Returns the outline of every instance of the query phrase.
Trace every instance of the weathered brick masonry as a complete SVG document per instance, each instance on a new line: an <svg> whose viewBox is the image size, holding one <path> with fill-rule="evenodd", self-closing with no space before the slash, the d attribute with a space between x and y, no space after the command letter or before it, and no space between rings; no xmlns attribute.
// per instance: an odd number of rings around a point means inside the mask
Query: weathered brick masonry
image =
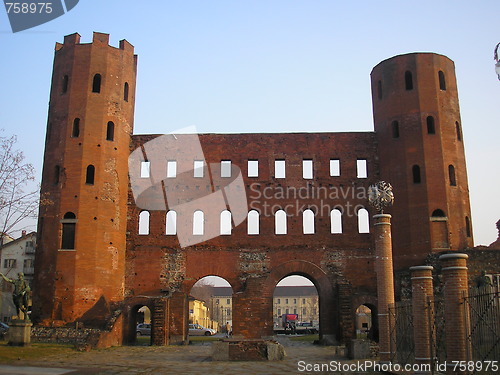
<svg viewBox="0 0 500 375"><path fill-rule="evenodd" d="M166 178L151 184L149 234L139 234L139 217L145 206L135 200L129 179L128 158L137 149L142 150L141 162L150 162L153 171L156 162L147 154L148 142L159 139L160 135L133 135L133 128L137 58L130 43L122 41L119 48L109 47L107 34L95 33L91 44L80 44L78 33L65 37L64 44L56 44L41 192L53 203L40 208L34 316L39 324L53 326L81 321L88 325L102 325L118 313L122 326L116 331L123 343L132 340L135 334L135 315L139 306L148 305L153 313L153 342L159 345L187 341L187 296L195 282L206 275L223 276L233 287L233 333L250 339L272 335L272 295L277 282L290 274L304 275L316 285L320 299L320 336L325 341L346 340L354 335L353 313L359 304L377 305L374 241L372 234L358 232L358 212L363 208L374 214L368 206L366 190L370 184L383 179L393 184L396 201L391 211L395 269L422 264L428 254L445 250L458 251L472 246L471 221L464 152L453 62L443 55L420 53L397 56L378 64L372 72L373 105L375 132L272 134L199 134L208 179L185 175L181 178ZM247 210L259 211L259 234L247 234L247 220L233 228L230 235L220 236L182 248L176 235L165 235L166 215L170 208L165 196L174 191L179 203L196 205L195 200L222 190L237 178L220 177L221 161L231 161L234 173L241 171L241 181L233 188L247 197ZM176 159L172 150L163 150L162 160L175 160L179 171L192 170L195 159ZM287 234L275 234L275 214L281 208L287 213ZM314 212L314 234L303 234L303 211L309 209ZM342 212L342 233L332 233L330 214L334 208ZM205 228L218 228L220 216L205 214ZM275 160L285 160L286 178L276 178ZM313 178L303 178L303 160L312 160ZM258 161L258 177L248 177L248 160ZM367 177L358 177L357 161L366 161ZM192 216L178 216L178 225L192 226ZM330 170L331 160L340 160L340 176ZM187 135L176 135L175 139L182 145Z"/></svg>

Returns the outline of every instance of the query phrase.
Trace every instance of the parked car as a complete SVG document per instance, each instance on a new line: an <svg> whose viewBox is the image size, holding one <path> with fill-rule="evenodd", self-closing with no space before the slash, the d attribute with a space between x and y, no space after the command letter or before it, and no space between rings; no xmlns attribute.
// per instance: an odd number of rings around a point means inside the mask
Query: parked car
<svg viewBox="0 0 500 375"><path fill-rule="evenodd" d="M301 322L303 323L298 323L296 326L296 332L299 333L314 334L319 332L319 328L312 323L310 322Z"/></svg>
<svg viewBox="0 0 500 375"><path fill-rule="evenodd" d="M151 324L142 323L137 325L136 330L137 336L142 336L140 335L149 336L151 335Z"/></svg>
<svg viewBox="0 0 500 375"><path fill-rule="evenodd" d="M4 336L7 332L9 330L9 326L6 324L2 322L0 322L0 338L4 337Z"/></svg>
<svg viewBox="0 0 500 375"><path fill-rule="evenodd" d="M196 336L210 336L215 335L216 331L212 329L206 328L198 324L189 324L189 335Z"/></svg>

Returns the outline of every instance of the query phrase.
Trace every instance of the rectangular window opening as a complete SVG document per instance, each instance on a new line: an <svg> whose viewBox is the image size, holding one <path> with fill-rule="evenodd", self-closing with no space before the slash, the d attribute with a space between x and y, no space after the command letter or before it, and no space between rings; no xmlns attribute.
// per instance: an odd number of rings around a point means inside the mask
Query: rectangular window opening
<svg viewBox="0 0 500 375"><path fill-rule="evenodd" d="M285 160L275 160L275 178L284 178L286 177L285 166Z"/></svg>
<svg viewBox="0 0 500 375"><path fill-rule="evenodd" d="M304 159L303 162L303 178L306 179L313 179L313 160Z"/></svg>
<svg viewBox="0 0 500 375"><path fill-rule="evenodd" d="M150 176L150 162L148 161L142 161L141 164L140 177L143 178L149 178Z"/></svg>
<svg viewBox="0 0 500 375"><path fill-rule="evenodd" d="M231 176L231 161L229 160L222 160L221 163L221 177L224 178L230 178Z"/></svg>
<svg viewBox="0 0 500 375"><path fill-rule="evenodd" d="M341 176L340 175L340 160L338 159L330 159L330 176L335 177Z"/></svg>
<svg viewBox="0 0 500 375"><path fill-rule="evenodd" d="M357 178L367 178L367 160L363 159L358 159L357 162Z"/></svg>
<svg viewBox="0 0 500 375"><path fill-rule="evenodd" d="M248 160L248 177L258 177L258 160Z"/></svg>
<svg viewBox="0 0 500 375"><path fill-rule="evenodd" d="M194 163L194 173L193 177L198 178L203 178L204 174L204 161L200 160L195 160Z"/></svg>
<svg viewBox="0 0 500 375"><path fill-rule="evenodd" d="M175 161L167 161L167 178L174 178L176 177L177 169L177 162Z"/></svg>

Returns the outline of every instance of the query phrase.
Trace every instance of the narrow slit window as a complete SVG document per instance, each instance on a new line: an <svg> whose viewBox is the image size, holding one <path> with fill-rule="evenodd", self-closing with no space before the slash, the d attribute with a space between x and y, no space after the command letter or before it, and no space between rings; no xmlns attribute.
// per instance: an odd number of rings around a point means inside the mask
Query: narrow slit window
<svg viewBox="0 0 500 375"><path fill-rule="evenodd" d="M427 126L427 133L430 134L435 134L435 124L434 117L432 116L428 116L426 120Z"/></svg>
<svg viewBox="0 0 500 375"><path fill-rule="evenodd" d="M341 176L340 175L340 160L338 159L330 159L330 176L335 177Z"/></svg>
<svg viewBox="0 0 500 375"><path fill-rule="evenodd" d="M310 209L305 209L303 213L303 234L313 234L315 233L315 229L314 212Z"/></svg>
<svg viewBox="0 0 500 375"><path fill-rule="evenodd" d="M75 118L73 122L72 131L72 137L75 138L79 137L80 131L80 118Z"/></svg>
<svg viewBox="0 0 500 375"><path fill-rule="evenodd" d="M54 169L54 185L55 185L59 184L60 178L60 171L61 169L59 165L56 165Z"/></svg>
<svg viewBox="0 0 500 375"><path fill-rule="evenodd" d="M367 160L363 159L358 159L357 162L357 178L367 178Z"/></svg>
<svg viewBox="0 0 500 375"><path fill-rule="evenodd" d="M367 210L363 208L359 209L357 214L358 216L358 232L361 233L368 233L370 232L369 223L369 215Z"/></svg>
<svg viewBox="0 0 500 375"><path fill-rule="evenodd" d="M143 178L149 178L150 176L150 162L148 161L142 161L141 164L140 177Z"/></svg>
<svg viewBox="0 0 500 375"><path fill-rule="evenodd" d="M380 79L377 84L378 94L378 99L381 100L383 96L382 86L382 82Z"/></svg>
<svg viewBox="0 0 500 375"><path fill-rule="evenodd" d="M392 124L392 137L395 138L399 138L400 135L399 130L399 125L398 121L393 121Z"/></svg>
<svg viewBox="0 0 500 375"><path fill-rule="evenodd" d="M229 160L225 160L221 161L221 177L224 178L230 178L231 176L231 161Z"/></svg>
<svg viewBox="0 0 500 375"><path fill-rule="evenodd" d="M306 179L313 179L313 160L304 159L303 162L303 178Z"/></svg>
<svg viewBox="0 0 500 375"><path fill-rule="evenodd" d="M100 93L101 91L101 75L99 74L95 74L93 78L92 91L94 93Z"/></svg>
<svg viewBox="0 0 500 375"><path fill-rule="evenodd" d="M446 83L445 76L443 71L439 71L438 74L440 89L441 90L445 91L446 89Z"/></svg>
<svg viewBox="0 0 500 375"><path fill-rule="evenodd" d="M258 160L248 160L248 177L258 177L259 172L258 167Z"/></svg>
<svg viewBox="0 0 500 375"><path fill-rule="evenodd" d="M275 160L275 178L284 178L286 177L285 164L285 160Z"/></svg>
<svg viewBox="0 0 500 375"><path fill-rule="evenodd" d="M413 182L414 184L418 184L421 183L421 174L419 165L414 165L412 168Z"/></svg>
<svg viewBox="0 0 500 375"><path fill-rule="evenodd" d="M460 141L462 140L461 129L459 122L457 122L455 123L456 131L457 140Z"/></svg>
<svg viewBox="0 0 500 375"><path fill-rule="evenodd" d="M114 139L114 123L110 121L107 123L106 140L111 141L115 140Z"/></svg>
<svg viewBox="0 0 500 375"><path fill-rule="evenodd" d="M450 186L455 186L457 185L456 178L455 169L453 165L449 165L448 169L449 173L449 180Z"/></svg>
<svg viewBox="0 0 500 375"><path fill-rule="evenodd" d="M177 233L176 227L177 225L177 215L176 211L172 210L171 210L167 212L166 217L166 235L176 235Z"/></svg>
<svg viewBox="0 0 500 375"><path fill-rule="evenodd" d="M342 212L338 209L333 209L331 212L330 216L331 224L331 233L334 234L341 234L342 232Z"/></svg>
<svg viewBox="0 0 500 375"><path fill-rule="evenodd" d="M139 215L139 230L138 234L141 235L149 235L150 229L150 213L147 211L142 211Z"/></svg>
<svg viewBox="0 0 500 375"><path fill-rule="evenodd" d="M175 178L177 173L177 162L172 160L168 160L170 161L167 161L167 178Z"/></svg>
<svg viewBox="0 0 500 375"><path fill-rule="evenodd" d="M193 173L193 177L198 178L203 178L204 174L204 161L200 160L195 160L194 163Z"/></svg>
<svg viewBox="0 0 500 375"><path fill-rule="evenodd" d="M405 74L405 87L407 91L412 90L413 90L413 83L412 74L410 71L406 71Z"/></svg>
<svg viewBox="0 0 500 375"><path fill-rule="evenodd" d="M275 234L280 235L287 234L287 218L286 214L284 210L278 210L275 214Z"/></svg>
<svg viewBox="0 0 500 375"><path fill-rule="evenodd" d="M468 216L466 216L465 219L466 235L467 237L471 237L472 233L471 229L470 220Z"/></svg>
<svg viewBox="0 0 500 375"><path fill-rule="evenodd" d="M259 233L259 212L255 210L251 210L248 214L247 219L247 234L252 235L258 235Z"/></svg>
<svg viewBox="0 0 500 375"><path fill-rule="evenodd" d="M193 235L203 235L204 233L204 215L203 211L199 210L198 210L194 212L193 217Z"/></svg>
<svg viewBox="0 0 500 375"><path fill-rule="evenodd" d="M129 94L129 86L128 82L125 82L124 87L124 101L128 102Z"/></svg>
<svg viewBox="0 0 500 375"><path fill-rule="evenodd" d="M69 83L69 77L68 75L64 75L62 83L62 92L63 94L67 92Z"/></svg>
<svg viewBox="0 0 500 375"><path fill-rule="evenodd" d="M220 217L220 235L231 235L232 229L232 225L231 220L232 222L231 212L227 210L225 210L221 212Z"/></svg>
<svg viewBox="0 0 500 375"><path fill-rule="evenodd" d="M95 173L95 167L92 165L88 165L86 172L86 184L90 185L94 185Z"/></svg>

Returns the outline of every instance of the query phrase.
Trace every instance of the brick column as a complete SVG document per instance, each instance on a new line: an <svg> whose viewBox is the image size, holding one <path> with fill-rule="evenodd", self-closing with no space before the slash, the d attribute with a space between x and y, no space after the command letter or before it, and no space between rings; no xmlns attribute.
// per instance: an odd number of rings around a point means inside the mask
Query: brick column
<svg viewBox="0 0 500 375"><path fill-rule="evenodd" d="M428 299L433 297L433 281L432 276L433 266L418 266L410 268L411 273L412 291L412 308L414 333L415 355L415 364L431 364L431 350L430 333L431 331L430 320L433 316L433 311L427 303ZM421 371L420 373L431 373L429 372Z"/></svg>
<svg viewBox="0 0 500 375"><path fill-rule="evenodd" d="M468 289L468 275L466 261L469 257L465 254L459 253L441 255L439 259L442 265L444 300L445 325L447 360L448 365L447 374L465 374L467 372L453 371L452 361L467 361L466 340L466 315L463 303L463 297L467 295Z"/></svg>
<svg viewBox="0 0 500 375"><path fill-rule="evenodd" d="M388 308L389 304L394 304L394 291L393 268L392 252L391 229L391 222L390 224L391 215L387 214L378 214L373 216L374 220L375 256L376 254L375 267L375 271L377 275L377 285L378 307L380 362L385 363L390 362L391 354L391 346L390 339L391 323L389 319Z"/></svg>
<svg viewBox="0 0 500 375"><path fill-rule="evenodd" d="M188 297L185 293L179 292L174 292L169 302L168 316L169 328L169 344L184 344L188 343Z"/></svg>

